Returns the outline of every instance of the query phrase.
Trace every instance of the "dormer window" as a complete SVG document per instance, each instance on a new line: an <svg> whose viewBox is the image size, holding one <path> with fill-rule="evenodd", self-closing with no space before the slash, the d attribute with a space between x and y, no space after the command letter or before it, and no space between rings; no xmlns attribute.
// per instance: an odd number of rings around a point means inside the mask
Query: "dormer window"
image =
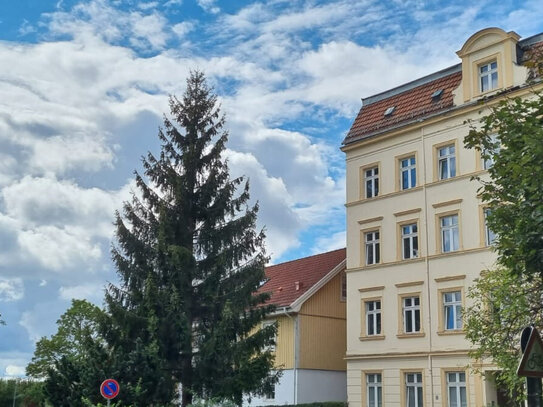
<svg viewBox="0 0 543 407"><path fill-rule="evenodd" d="M487 92L497 88L498 86L498 75L497 62L493 61L486 64L479 66L479 77L480 89L481 93Z"/></svg>

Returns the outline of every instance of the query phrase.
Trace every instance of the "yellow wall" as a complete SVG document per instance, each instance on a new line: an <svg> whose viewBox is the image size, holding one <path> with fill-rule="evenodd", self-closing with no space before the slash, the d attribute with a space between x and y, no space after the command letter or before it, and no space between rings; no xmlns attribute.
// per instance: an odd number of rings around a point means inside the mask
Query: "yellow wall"
<svg viewBox="0 0 543 407"><path fill-rule="evenodd" d="M274 319L278 322L278 327L276 349L275 367L285 369L294 369L294 321L295 315L291 318L286 316L280 316Z"/></svg>
<svg viewBox="0 0 543 407"><path fill-rule="evenodd" d="M341 272L324 286L307 301L303 305L298 316L299 322L300 354L299 368L306 369L335 370L346 370L346 363L344 359L346 348L346 304L340 300L340 290Z"/></svg>

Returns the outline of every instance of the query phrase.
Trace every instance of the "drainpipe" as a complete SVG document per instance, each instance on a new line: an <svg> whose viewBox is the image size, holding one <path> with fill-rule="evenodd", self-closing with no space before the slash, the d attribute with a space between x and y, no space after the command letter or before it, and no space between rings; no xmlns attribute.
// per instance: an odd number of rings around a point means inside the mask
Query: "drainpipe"
<svg viewBox="0 0 543 407"><path fill-rule="evenodd" d="M425 225L424 229L425 233L425 237L426 253L425 260L427 287L428 309L429 333L429 344L428 363L430 387L430 399L431 401L430 406L434 406L435 402L433 376L433 364L432 353L433 347L432 334L431 293L430 284L429 253L429 241L428 218L428 204L427 189L426 185L427 181L426 177L427 169L425 144L424 135L424 127L421 127L421 146L423 161L423 166L422 177L424 196L424 219Z"/></svg>

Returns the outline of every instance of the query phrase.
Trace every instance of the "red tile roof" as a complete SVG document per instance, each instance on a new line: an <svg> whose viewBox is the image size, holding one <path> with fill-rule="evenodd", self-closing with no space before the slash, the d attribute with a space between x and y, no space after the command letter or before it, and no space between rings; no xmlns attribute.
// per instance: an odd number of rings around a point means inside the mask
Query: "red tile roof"
<svg viewBox="0 0 543 407"><path fill-rule="evenodd" d="M270 302L280 307L289 306L344 260L346 257L346 248L337 250L287 262L267 267L265 268L266 275L269 280L258 290L261 292L271 292L271 297ZM298 291L296 288L298 281Z"/></svg>
<svg viewBox="0 0 543 407"><path fill-rule="evenodd" d="M418 120L422 120L432 115L444 112L454 107L452 91L460 85L461 79L461 63L454 66L419 79L414 81L363 100L363 105L343 142L346 145L367 138L371 137ZM543 51L543 33L519 41L520 54L516 56L520 58L519 63L525 62L534 55L540 55ZM443 92L439 98L431 98L434 92L443 88ZM383 114L391 107L396 107L391 115Z"/></svg>
<svg viewBox="0 0 543 407"><path fill-rule="evenodd" d="M436 113L447 110L453 106L453 96L452 91L459 86L461 79L461 71L457 71L414 87L409 87L409 84L401 86L407 89L396 94L389 90L393 95L363 106L360 110L352 126L343 143L347 144L393 128L405 123ZM395 106L395 110L391 115L385 116L387 108ZM443 93L438 97L432 98L433 92L443 89Z"/></svg>

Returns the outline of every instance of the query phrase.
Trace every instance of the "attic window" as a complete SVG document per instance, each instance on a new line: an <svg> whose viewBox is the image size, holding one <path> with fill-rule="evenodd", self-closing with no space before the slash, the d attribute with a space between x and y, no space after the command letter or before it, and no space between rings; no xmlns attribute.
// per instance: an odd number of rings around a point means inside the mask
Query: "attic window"
<svg viewBox="0 0 543 407"><path fill-rule="evenodd" d="M434 91L431 96L432 100L434 100L434 101L439 99L443 93L444 90L443 89L439 89L435 91Z"/></svg>
<svg viewBox="0 0 543 407"><path fill-rule="evenodd" d="M388 107L384 113L385 118L386 117L392 115L395 110L396 106L390 106L392 107Z"/></svg>

